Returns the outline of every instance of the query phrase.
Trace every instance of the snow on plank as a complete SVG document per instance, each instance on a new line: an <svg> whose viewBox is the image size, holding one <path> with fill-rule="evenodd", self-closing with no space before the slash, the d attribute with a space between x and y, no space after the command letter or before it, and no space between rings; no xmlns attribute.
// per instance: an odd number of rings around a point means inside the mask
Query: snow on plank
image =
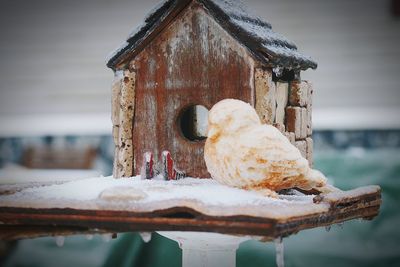
<svg viewBox="0 0 400 267"><path fill-rule="evenodd" d="M139 177L116 179L109 177L92 178L36 188L28 188L10 195L0 195L0 223L17 227L38 226L78 227L82 229L99 229L112 232L168 230L185 231L201 231L264 236L271 239L296 233L300 230L329 225L357 218L373 218L378 214L381 201L380 187L376 186L360 188L347 192L340 192L324 196L306 195L297 192L295 195L282 195L278 198L268 198L253 192L224 186L211 179L187 179L167 181L160 175L151 180L143 180Z"/></svg>

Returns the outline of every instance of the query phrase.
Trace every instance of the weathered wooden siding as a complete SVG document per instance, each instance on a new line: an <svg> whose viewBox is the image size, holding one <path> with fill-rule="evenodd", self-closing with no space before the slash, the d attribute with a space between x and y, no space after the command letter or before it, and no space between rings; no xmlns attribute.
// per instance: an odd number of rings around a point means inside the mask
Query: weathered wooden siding
<svg viewBox="0 0 400 267"><path fill-rule="evenodd" d="M130 63L130 67L137 73L135 117L133 131L133 138L135 153L135 172L139 174L143 152L148 151L153 151L157 159L163 150L170 150L179 168L186 171L188 175L198 177L209 177L203 158L203 141L193 142L184 138L178 126L178 119L181 111L191 105L203 105L209 109L220 100L227 98L236 98L254 104L253 88L254 84L254 62L245 48L240 45L219 26L206 12L200 5L193 3Z"/></svg>

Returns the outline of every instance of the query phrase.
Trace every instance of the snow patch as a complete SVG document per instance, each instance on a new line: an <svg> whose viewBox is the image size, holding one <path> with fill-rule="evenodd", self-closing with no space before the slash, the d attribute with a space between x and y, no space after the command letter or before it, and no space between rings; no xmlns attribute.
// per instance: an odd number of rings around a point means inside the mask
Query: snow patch
<svg viewBox="0 0 400 267"><path fill-rule="evenodd" d="M123 210L137 212L152 212L156 210L162 210L174 207L187 207L211 216L221 216L244 215L271 218L285 218L289 216L298 216L320 212L326 212L329 208L329 204L323 203L317 204L313 203L313 196L286 196L278 199L266 197L258 193L230 187L222 185L211 179L202 179L186 178L178 181L150 180L141 180L140 176L128 178L115 179L110 176L85 179L56 185L25 189L12 195L6 195L0 196L0 202L2 206L13 207L38 208L62 208L104 210ZM105 191L109 194L111 189L113 197L104 197ZM133 197L128 192L136 192ZM138 191L141 197L136 197Z"/></svg>

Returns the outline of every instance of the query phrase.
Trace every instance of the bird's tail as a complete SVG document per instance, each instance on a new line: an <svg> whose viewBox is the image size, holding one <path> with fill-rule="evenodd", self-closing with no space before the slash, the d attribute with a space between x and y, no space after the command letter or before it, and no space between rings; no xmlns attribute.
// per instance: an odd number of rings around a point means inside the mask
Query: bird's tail
<svg viewBox="0 0 400 267"><path fill-rule="evenodd" d="M312 184L314 184L312 188L318 191L322 194L326 194L337 191L341 191L341 190L327 183L327 179L324 174L319 171L314 169L310 169L309 178Z"/></svg>
<svg viewBox="0 0 400 267"><path fill-rule="evenodd" d="M314 188L322 187L326 185L327 183L327 179L324 174L319 171L314 169L310 169L309 173L308 173L307 177L309 181L311 186Z"/></svg>

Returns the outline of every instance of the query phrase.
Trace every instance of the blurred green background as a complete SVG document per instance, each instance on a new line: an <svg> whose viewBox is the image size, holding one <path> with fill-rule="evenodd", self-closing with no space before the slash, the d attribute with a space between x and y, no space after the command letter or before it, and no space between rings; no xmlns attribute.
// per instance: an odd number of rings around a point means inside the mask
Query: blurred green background
<svg viewBox="0 0 400 267"><path fill-rule="evenodd" d="M400 94L398 78L400 55L398 45L400 38L400 0L344 0L328 1L306 0L244 0L259 16L272 23L274 29L296 43L299 49L319 62L318 70L302 72L302 78L314 82L313 122L315 151L315 166L326 174L336 186L345 189L371 184L379 184L383 190L383 203L380 215L372 221L355 221L344 223L343 228L335 226L328 232L324 229L306 230L284 240L286 266L400 266L400 232L397 228L400 221L397 205L400 192ZM87 166L75 166L85 176L95 172L105 175L111 175L115 147L111 136L110 103L113 72L105 67L105 56L125 40L131 29L138 25L159 0L98 0L94 1L64 0L2 0L0 11L0 134L0 180L13 174L17 178L33 177L26 155L30 148L40 152L45 148L57 149L54 157L62 155L66 164L77 156L84 156L93 149L97 153ZM58 247L54 238L41 238L8 244L0 242L0 266L37 267L62 266L181 266L181 252L176 243L154 233L151 242L145 244L137 233L129 233L107 242L99 235L88 241L85 236L66 237L64 247ZM275 245L249 241L241 245L237 253L237 266L275 266ZM65 161L65 151L70 151ZM44 166L33 166L40 170Z"/></svg>
<svg viewBox="0 0 400 267"><path fill-rule="evenodd" d="M370 184L377 184L381 186L383 191L383 203L379 216L372 221L355 221L347 222L342 226L333 226L329 232L322 228L303 231L297 234L284 239L285 253L285 266L400 266L400 232L398 228L400 221L400 212L398 206L400 195L400 150L387 148L364 149L351 147L346 149L327 149L316 153L315 158L315 166L324 172L335 185L343 189L347 189ZM138 233L120 234L108 242L98 235L89 241L85 236L66 237L64 246L58 248L54 238L42 238L19 241L14 248L3 261L1 265L9 267L14 266L60 267L79 266L127 266L154 267L181 266L181 251L176 243L157 234L153 234L152 240L148 243L144 243ZM275 266L275 249L273 243L261 243L257 241L248 241L241 244L237 254L237 266Z"/></svg>

